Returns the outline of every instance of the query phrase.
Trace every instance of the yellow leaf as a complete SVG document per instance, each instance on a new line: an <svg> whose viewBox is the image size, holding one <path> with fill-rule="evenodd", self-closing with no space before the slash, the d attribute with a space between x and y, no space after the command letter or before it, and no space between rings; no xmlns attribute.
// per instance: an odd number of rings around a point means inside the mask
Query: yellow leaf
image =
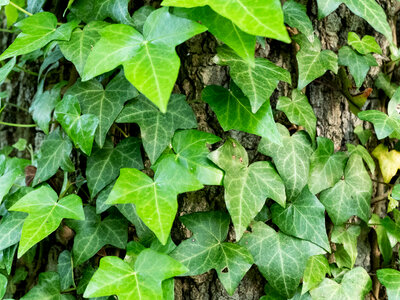
<svg viewBox="0 0 400 300"><path fill-rule="evenodd" d="M392 178L397 172L397 171L400 167L400 152L399 152L395 150L388 151L388 146L387 148L384 144L380 144L373 150L372 155L376 158L378 159L382 175L385 183L389 183Z"/></svg>

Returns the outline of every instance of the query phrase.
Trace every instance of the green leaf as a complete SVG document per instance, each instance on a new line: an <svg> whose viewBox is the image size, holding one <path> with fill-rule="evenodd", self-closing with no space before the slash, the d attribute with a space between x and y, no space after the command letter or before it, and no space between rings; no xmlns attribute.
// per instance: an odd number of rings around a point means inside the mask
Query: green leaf
<svg viewBox="0 0 400 300"><path fill-rule="evenodd" d="M130 264L117 257L109 256L101 259L99 268L91 279L83 295L85 298L117 295L120 300L140 299L145 300L163 300L162 281L169 278L182 274L187 270L183 265L165 254L162 254L150 249L144 249L138 256L134 264Z"/></svg>
<svg viewBox="0 0 400 300"><path fill-rule="evenodd" d="M291 123L298 125L303 126L309 134L312 140L315 140L316 130L316 125L317 119L314 113L313 109L309 103L307 98L304 94L297 90L292 90L292 99L285 97L280 97L277 105L277 109L284 112L287 117Z"/></svg>
<svg viewBox="0 0 400 300"><path fill-rule="evenodd" d="M384 263L384 265L388 265L390 262L392 258L393 251L390 239L389 238L388 234L384 226L381 226L381 219L378 215L374 214L372 214L371 218L368 223L368 225L374 229L377 237L378 245L380 252L381 252Z"/></svg>
<svg viewBox="0 0 400 300"><path fill-rule="evenodd" d="M88 57L91 52L92 48L97 42L101 38L100 31L110 23L99 21L93 21L86 25L83 29L77 28L72 32L71 39L68 41L62 41L58 42L61 51L65 58L70 61L75 65L76 69L81 76L83 75L83 70L86 63Z"/></svg>
<svg viewBox="0 0 400 300"><path fill-rule="evenodd" d="M365 146L369 139L372 135L372 131L368 129L362 129L364 128L360 125L359 125L354 129L354 133L355 133L362 144L364 146Z"/></svg>
<svg viewBox="0 0 400 300"><path fill-rule="evenodd" d="M336 74L338 70L338 59L336 54L330 50L321 50L321 44L320 40L315 36L313 42L310 42L304 34L300 34L293 37L293 38L300 46L300 50L296 56L298 64L299 74L299 79L297 89L301 90L314 80L324 75L326 71L330 70Z"/></svg>
<svg viewBox="0 0 400 300"><path fill-rule="evenodd" d="M373 123L376 135L378 139L383 139L392 134L393 133L399 136L400 132L399 128L400 126L400 121L396 118L391 117L384 113L380 111L374 110L369 110L365 111L358 112L358 117L362 120L367 121Z"/></svg>
<svg viewBox="0 0 400 300"><path fill-rule="evenodd" d="M361 156L354 154L350 156L345 169L344 179L339 181L331 188L322 192L320 196L320 200L324 205L332 221L336 225L340 225L347 221L351 216L356 215L366 222L368 222L370 214L370 203L372 192L372 183L369 175L364 166Z"/></svg>
<svg viewBox="0 0 400 300"><path fill-rule="evenodd" d="M66 300L70 299L67 294L62 295L60 289L60 277L58 273L54 272L44 272L39 274L39 280L38 284L31 289L26 295L21 298L21 300L27 300L48 299L55 299Z"/></svg>
<svg viewBox="0 0 400 300"><path fill-rule="evenodd" d="M387 216L386 217L382 219L380 223L382 224L382 225L386 230L389 236L394 238L395 239L399 242L400 242L400 225L397 221L396 223L391 219Z"/></svg>
<svg viewBox="0 0 400 300"><path fill-rule="evenodd" d="M90 156L94 139L95 132L97 128L99 123L99 119L96 115L90 114L85 114L81 116L81 110L79 102L77 98L70 95L63 98L63 100L56 106L54 114L57 120L74 143L78 147L86 154Z"/></svg>
<svg viewBox="0 0 400 300"><path fill-rule="evenodd" d="M380 282L385 286L387 295L388 296L388 300L395 300L400 298L400 272L396 270L390 269L379 269L381 270L377 270L377 276Z"/></svg>
<svg viewBox="0 0 400 300"><path fill-rule="evenodd" d="M371 290L372 286L372 282L367 272L361 267L358 267L351 270L345 274L342 280L342 283L340 284L335 281L331 279L325 278L320 285L316 288L310 291L312 299L325 300L341 299L342 300L363 300L367 293Z"/></svg>
<svg viewBox="0 0 400 300"><path fill-rule="evenodd" d="M132 16L133 27L142 33L143 33L143 28L147 18L155 9L153 6L147 5L145 5L136 10Z"/></svg>
<svg viewBox="0 0 400 300"><path fill-rule="evenodd" d="M107 133L123 108L125 102L138 96L138 92L124 77L123 72L120 72L117 76L112 79L105 89L103 88L102 84L95 79L87 82L83 82L79 81L69 89L66 95L70 95L75 97L78 99L84 114L91 114L97 116L99 120L99 124L95 136L96 143L102 148L106 138Z"/></svg>
<svg viewBox="0 0 400 300"><path fill-rule="evenodd" d="M186 103L184 95L173 94L168 105L168 111L164 114L152 103L142 95L141 95L126 105L117 119L117 123L136 123L140 126L142 139L144 148L152 163L154 164L161 154L170 143L176 129L188 129L197 127L196 118L191 107Z"/></svg>
<svg viewBox="0 0 400 300"><path fill-rule="evenodd" d="M265 137L269 137L274 142L279 143L280 139L273 116L271 107L268 99L259 109L256 114L252 113L250 103L248 99L240 90L240 89L231 82L231 90L228 90L220 86L207 86L202 93L202 99L211 106L212 110L216 113L219 122L223 129L227 131L232 129L239 130Z"/></svg>
<svg viewBox="0 0 400 300"><path fill-rule="evenodd" d="M154 180L136 169L121 169L120 175L114 186L107 201L108 204L117 204L134 203L136 207L138 215L142 220L156 235L162 244L166 244L177 210L177 195L186 192L201 189L203 186L188 170L176 162L172 156L167 156L157 163L157 168L155 172Z"/></svg>
<svg viewBox="0 0 400 300"><path fill-rule="evenodd" d="M371 66L378 66L375 58L371 54L363 55L359 54L347 46L343 46L339 51L339 58L338 62L340 66L341 65L349 67L350 72L352 75L356 84L356 87L360 87L364 81Z"/></svg>
<svg viewBox="0 0 400 300"><path fill-rule="evenodd" d="M4 65L0 68L0 84L2 84L7 78L7 77L14 67L16 62L16 58L14 57L11 59Z"/></svg>
<svg viewBox="0 0 400 300"><path fill-rule="evenodd" d="M10 247L20 241L21 233L23 224L26 217L26 213L20 212L11 212L2 218L0 225L0 251Z"/></svg>
<svg viewBox="0 0 400 300"><path fill-rule="evenodd" d="M375 38L369 35L365 35L361 40L359 37L355 32L349 32L348 35L348 44L353 47L356 51L363 55L365 55L369 53L375 53L382 54L382 50L379 45L376 41Z"/></svg>
<svg viewBox="0 0 400 300"><path fill-rule="evenodd" d="M0 0L0 7L3 6L8 5L10 1L11 0Z"/></svg>
<svg viewBox="0 0 400 300"><path fill-rule="evenodd" d="M269 141L268 138L263 138L260 142L258 149L259 152L273 158L276 167L285 185L287 199L290 200L296 198L302 191L308 180L310 165L310 158L312 150L308 135L303 131L299 131L292 136L290 136L289 132L283 125L279 124L278 127L281 132L282 145L278 145Z"/></svg>
<svg viewBox="0 0 400 300"><path fill-rule="evenodd" d="M346 144L346 146L348 149L348 151L349 155L356 154L362 157L362 158L367 165L371 172L374 173L375 169L375 164L374 160L371 156L366 148L360 145L355 146L355 145L350 144Z"/></svg>
<svg viewBox="0 0 400 300"><path fill-rule="evenodd" d="M101 31L101 38L94 47L89 56L83 72L83 80L85 81L113 69L123 63L126 78L164 113L166 112L168 101L177 77L180 65L180 61L175 51L175 47L193 36L207 30L204 26L190 20L177 17L169 13L167 8L162 8L155 11L147 18L143 31L143 35L130 26L118 24L108 26Z"/></svg>
<svg viewBox="0 0 400 300"><path fill-rule="evenodd" d="M398 87L399 86L395 83L391 82L391 78L387 75L383 73L379 73L376 79L375 80L375 84L377 88L382 89L389 98L392 98L396 91Z"/></svg>
<svg viewBox="0 0 400 300"><path fill-rule="evenodd" d="M19 28L22 32L17 37L13 43L0 55L0 60L32 52L43 47L51 41L56 40L69 40L72 31L78 24L73 22L64 24L57 28L57 20L56 16L48 12L41 12L24 19L16 24L15 27Z"/></svg>
<svg viewBox="0 0 400 300"><path fill-rule="evenodd" d="M247 249L237 244L223 242L227 236L230 222L227 214L217 211L211 211L191 214L179 217L183 224L193 233L192 237L182 242L171 254L171 256L186 266L189 271L182 276L190 276L202 274L212 269L216 269L219 279L229 294L233 295L242 278L250 268L253 262L253 258Z"/></svg>
<svg viewBox="0 0 400 300"><path fill-rule="evenodd" d="M310 19L307 15L307 10L305 6L293 0L290 0L285 2L283 6L284 18L285 23L291 27L296 28L307 37L310 42L312 43L314 39L314 30Z"/></svg>
<svg viewBox="0 0 400 300"><path fill-rule="evenodd" d="M70 195L57 201L58 197L54 190L46 186L43 186L38 189L34 190L23 197L8 210L15 211L25 212L29 214L26 218L23 225L20 244L18 251L18 259L33 246L56 230L64 218L80 219L84 218L81 199L76 195Z"/></svg>
<svg viewBox="0 0 400 300"><path fill-rule="evenodd" d="M322 248L330 252L330 246L326 232L325 221L325 208L313 194L305 187L300 195L295 199L285 208L275 204L271 208L273 222L286 234L294 236L301 239L307 240L316 244Z"/></svg>
<svg viewBox="0 0 400 300"><path fill-rule="evenodd" d="M276 65L264 58L256 58L254 62L250 62L240 57L228 47L224 46L218 48L218 54L215 59L218 64L223 65L228 65L230 68L230 75L234 81L250 101L252 113L256 113L270 97L280 81L291 83L290 73L286 70Z"/></svg>
<svg viewBox="0 0 400 300"><path fill-rule="evenodd" d="M8 283L7 277L2 274L0 274L0 298L4 299L3 298L4 294L5 295L7 287L7 283Z"/></svg>
<svg viewBox="0 0 400 300"><path fill-rule="evenodd" d="M132 168L143 169L142 159L140 149L140 144L139 139L132 137L123 140L114 148L111 141L106 142L105 146L101 149L96 148L91 156L88 158L87 163L86 174L89 191L92 198L96 196L100 191L118 177L120 168Z"/></svg>
<svg viewBox="0 0 400 300"><path fill-rule="evenodd" d="M247 248L253 256L255 263L262 274L268 281L271 286L277 291L288 298L290 298L294 295L302 277L308 260L310 256L326 253L321 248L307 241L288 236L280 232L276 233L274 229L261 222L257 222L252 225L252 232L244 234L240 244Z"/></svg>
<svg viewBox="0 0 400 300"><path fill-rule="evenodd" d="M60 167L65 171L71 172L74 171L74 165L70 159L70 155L72 148L72 144L68 137L61 133L60 129L58 128L53 131L47 136L42 145L40 149L37 164L37 171L35 177L33 181L33 186L45 181L54 175Z"/></svg>
<svg viewBox="0 0 400 300"><path fill-rule="evenodd" d="M284 42L289 43L290 39L283 22L283 14L280 1L278 0L255 2L251 0L183 0L165 0L160 4L164 6L189 7L194 7L208 5L219 14L231 20L240 28L244 31L252 35L263 36L276 39Z"/></svg>
<svg viewBox="0 0 400 300"><path fill-rule="evenodd" d="M334 144L330 139L322 137L318 137L317 140L318 147L316 151L311 156L310 176L308 179L308 185L310 190L313 194L317 194L322 191L328 188L332 187L339 181L343 174L347 157L346 153L340 152L334 153Z"/></svg>
<svg viewBox="0 0 400 300"><path fill-rule="evenodd" d="M264 205L267 198L272 198L282 206L285 206L286 197L285 196L285 188L283 182L270 162L257 162L250 165L247 153L244 147L235 140L229 138L223 146L209 154L209 158L218 166L225 171L225 175L223 183L225 190L225 200L227 208L231 216L235 228L236 238L239 241L243 233L254 218L261 210Z"/></svg>
<svg viewBox="0 0 400 300"><path fill-rule="evenodd" d="M57 271L60 277L60 283L61 291L63 291L69 288L73 285L75 286L74 280L73 267L73 263L72 259L71 254L68 250L65 250L59 254L58 260Z"/></svg>
<svg viewBox="0 0 400 300"><path fill-rule="evenodd" d="M35 14L43 10L42 9L42 8L46 0L27 0L27 11L32 12L30 13Z"/></svg>
<svg viewBox="0 0 400 300"><path fill-rule="evenodd" d="M304 272L303 283L302 289L301 293L304 294L308 291L316 287L322 282L326 275L331 273L329 264L327 258L323 255L317 255L309 258Z"/></svg>
<svg viewBox="0 0 400 300"><path fill-rule="evenodd" d="M175 133L172 142L173 148L176 154L176 159L179 163L190 171L203 185L219 185L221 184L224 173L211 162L207 157L209 150L206 144L214 144L222 139L209 133L196 130L183 130Z"/></svg>
<svg viewBox="0 0 400 300"><path fill-rule="evenodd" d="M85 218L84 220L68 220L66 224L76 232L74 240L73 251L74 265L78 266L92 257L103 247L106 245L111 245L121 249L125 249L128 239L128 222L118 214L111 214L102 221L100 215L97 215L94 207L90 206L85 206L84 210Z"/></svg>
<svg viewBox="0 0 400 300"><path fill-rule="evenodd" d="M335 254L336 262L339 268L345 267L350 269L354 266L357 256L357 239L361 232L360 226L350 226L348 229L344 226L334 226L331 237L331 241L338 244L342 244L343 245L338 245Z"/></svg>

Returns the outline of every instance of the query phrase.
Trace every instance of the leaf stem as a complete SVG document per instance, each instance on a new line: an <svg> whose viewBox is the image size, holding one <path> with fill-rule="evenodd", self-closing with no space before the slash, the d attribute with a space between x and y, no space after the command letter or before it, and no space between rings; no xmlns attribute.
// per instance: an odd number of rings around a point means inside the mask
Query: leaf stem
<svg viewBox="0 0 400 300"><path fill-rule="evenodd" d="M0 121L0 125L10 126L15 127L22 127L24 128L35 127L38 125L34 124L22 124L12 123L4 122Z"/></svg>
<svg viewBox="0 0 400 300"><path fill-rule="evenodd" d="M16 68L28 74L38 77L39 75L38 73L28 70L20 66L16 65L15 64L15 68Z"/></svg>
<svg viewBox="0 0 400 300"><path fill-rule="evenodd" d="M33 16L33 14L27 11L13 2L11 1L8 3L16 8L16 9L29 16Z"/></svg>
<svg viewBox="0 0 400 300"><path fill-rule="evenodd" d="M60 192L59 199L63 198L63 197L67 191L70 185L68 178L68 172L66 171L64 171L64 175L63 184Z"/></svg>
<svg viewBox="0 0 400 300"><path fill-rule="evenodd" d="M115 124L115 128L116 127L118 131L120 131L125 138L128 138L130 136L124 132L119 126Z"/></svg>

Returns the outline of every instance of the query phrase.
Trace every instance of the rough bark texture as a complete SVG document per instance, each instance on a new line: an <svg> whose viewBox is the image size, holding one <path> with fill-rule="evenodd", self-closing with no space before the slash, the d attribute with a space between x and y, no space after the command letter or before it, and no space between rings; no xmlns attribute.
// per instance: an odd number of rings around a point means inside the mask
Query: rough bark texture
<svg viewBox="0 0 400 300"><path fill-rule="evenodd" d="M210 33L203 33L177 48L182 61L180 74L174 91L185 94L196 114L199 129L224 137L231 136L239 140L248 151L251 161L265 159L256 151L260 137L236 131L223 132L214 114L207 105L201 102L201 92L204 87L212 84L229 86L229 68L215 65L212 61L219 43ZM350 112L347 101L334 85L334 75L328 73L307 87L306 93L318 119L317 128L317 135L333 139L336 150L345 150L345 143L358 143L353 131L356 126L362 124L366 127L371 126L362 122ZM203 275L175 279L176 299L204 300L209 299L259 299L264 293L263 289L266 281L254 266L244 278L234 296L229 297L218 280L214 270ZM348 31L354 31L360 35L369 34L375 36L384 50L384 55L388 55L388 46L384 38L375 32L365 21L354 15L343 5L324 20L317 20L316 0L304 1L314 24L317 34L321 40L323 48L335 51L347 41ZM204 211L216 209L225 209L222 187L207 187L200 191L179 196L179 215L197 211ZM34 76L22 72L14 74L2 88L11 94L6 101L17 106L28 109L34 95L38 79ZM268 40L265 50L258 44L257 55L267 58L290 71L292 75L293 83L297 81L297 67L295 58L296 48L294 44L287 45L274 41ZM0 147L13 144L21 137L25 138L35 147L39 145L44 135L33 129L0 126ZM371 237L364 233L360 237L357 265L362 265L367 271L371 271ZM8 106L1 116L2 121L17 123L31 123L32 121L28 113L14 106ZM176 221L172 233L173 239L178 242L189 237L190 233ZM373 67L363 87L373 87L373 81L383 63L383 56L376 55L380 67ZM280 83L271 100L274 106L279 95L290 95L290 85ZM58 71L68 77L72 65L62 60L60 67L49 76L59 77ZM380 0L381 4L391 16L396 4L397 0ZM369 107L379 107L379 94L374 91L369 100ZM0 33L2 50L11 40L11 35L7 33ZM62 247L54 247L50 253L44 254L45 260L53 261L53 252ZM161 1L143 1L142 3L157 6ZM28 67L34 71L38 70L39 64L30 63ZM276 118L285 122L283 115L277 112ZM370 147L376 146L376 141L370 141ZM231 231L229 238L234 240L234 235ZM134 8L139 7L141 3L136 2ZM40 269L52 269L51 265ZM384 207L380 207L377 212L381 212Z"/></svg>

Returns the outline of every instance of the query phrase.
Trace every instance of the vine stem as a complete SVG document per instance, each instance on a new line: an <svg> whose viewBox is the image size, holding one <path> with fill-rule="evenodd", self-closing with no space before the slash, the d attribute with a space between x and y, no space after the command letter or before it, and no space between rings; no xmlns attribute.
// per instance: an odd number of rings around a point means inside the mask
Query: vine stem
<svg viewBox="0 0 400 300"><path fill-rule="evenodd" d="M22 127L24 128L35 127L38 125L34 124L22 124L12 123L4 122L0 121L0 125L3 125L15 127Z"/></svg>
<svg viewBox="0 0 400 300"><path fill-rule="evenodd" d="M11 1L8 3L16 8L16 9L29 16L33 16L33 14L27 11L13 2Z"/></svg>

